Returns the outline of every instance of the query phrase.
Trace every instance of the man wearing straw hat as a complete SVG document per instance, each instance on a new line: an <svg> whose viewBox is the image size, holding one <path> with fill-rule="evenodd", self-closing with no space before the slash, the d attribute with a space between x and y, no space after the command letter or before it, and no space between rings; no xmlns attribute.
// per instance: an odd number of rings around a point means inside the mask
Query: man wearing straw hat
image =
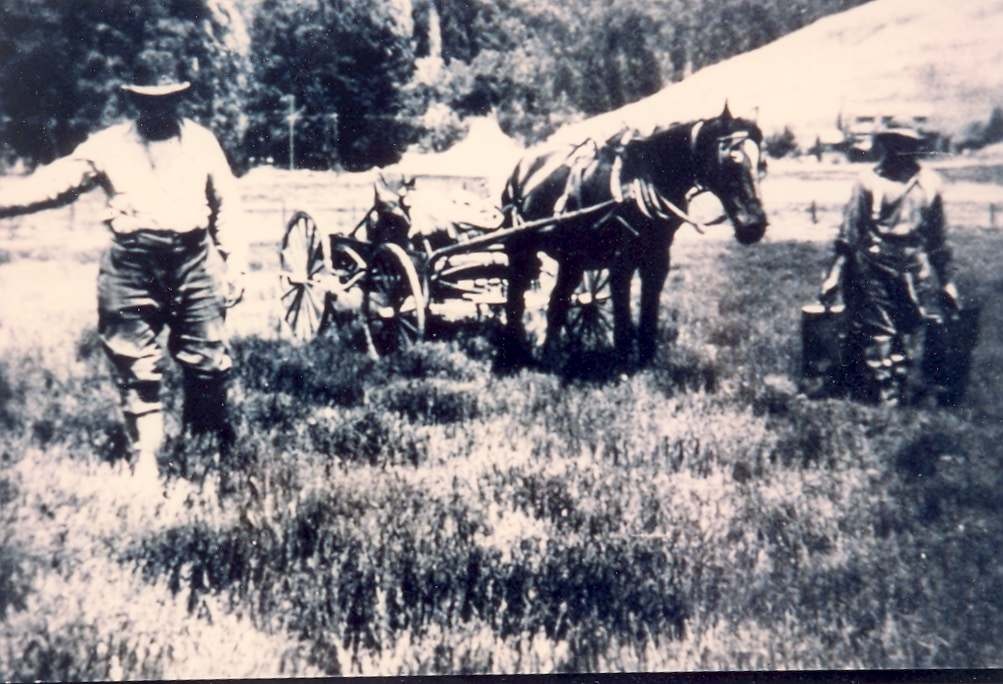
<svg viewBox="0 0 1003 684"><path fill-rule="evenodd" d="M111 126L90 136L69 155L0 190L0 217L24 214L70 202L96 186L107 194L106 224L111 231L111 245L102 258L98 281L98 330L120 392L125 428L131 443L133 475L145 485L158 484L157 452L165 436L160 392L165 354L156 340L165 326L170 330L166 350L183 367L185 396L184 422L193 432L216 433L223 449L234 437L226 417L226 380L232 364L224 330L224 309L240 301L247 253L239 233L239 199L233 174L216 137L208 130L177 113L190 82L179 77L174 55L149 49L138 56L133 82L120 86L136 113L135 119Z"/></svg>
<svg viewBox="0 0 1003 684"><path fill-rule="evenodd" d="M850 320L850 336L863 359L853 388L859 396L883 404L896 404L906 399L907 379L916 354L915 335L928 314L922 294L929 288L931 269L937 277L941 305L951 311L959 310L958 293L952 278L951 252L945 240L946 227L940 178L917 161L923 145L923 138L914 128L891 122L874 136L883 156L877 166L861 175L853 189L835 245L836 256L821 286L820 300L829 306L842 288Z"/></svg>

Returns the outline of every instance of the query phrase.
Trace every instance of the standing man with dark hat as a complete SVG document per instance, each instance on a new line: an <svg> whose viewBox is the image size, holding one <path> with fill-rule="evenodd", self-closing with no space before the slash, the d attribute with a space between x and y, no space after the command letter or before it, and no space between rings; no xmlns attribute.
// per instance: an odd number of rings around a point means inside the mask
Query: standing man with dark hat
<svg viewBox="0 0 1003 684"><path fill-rule="evenodd" d="M923 148L923 137L913 128L891 122L874 137L883 154L877 166L861 175L853 189L835 245L836 256L820 289L820 301L831 305L841 288L850 320L851 339L859 349L863 364L855 374L858 394L882 404L895 404L905 399L904 390L916 352L915 337L927 313L921 293L930 288L931 269L937 278L941 305L954 312L959 308L958 293L953 281L950 250L946 242L946 226L940 177L920 165L918 158Z"/></svg>
<svg viewBox="0 0 1003 684"><path fill-rule="evenodd" d="M158 475L156 455L165 435L160 395L165 358L157 339L164 327L170 328L166 351L184 368L184 422L192 431L217 433L222 448L234 438L226 417L226 381L232 365L225 332L224 312L242 298L247 249L240 233L239 195L231 168L214 134L178 113L179 106L191 83L178 77L174 55L147 50L139 56L134 82L120 86L136 111L136 117L93 134L69 154L25 178L0 188L0 217L18 215L65 204L97 186L108 196L105 223L111 231L111 245L102 258L98 281L98 331L119 388L125 425L132 447L132 467L136 479L155 485Z"/></svg>

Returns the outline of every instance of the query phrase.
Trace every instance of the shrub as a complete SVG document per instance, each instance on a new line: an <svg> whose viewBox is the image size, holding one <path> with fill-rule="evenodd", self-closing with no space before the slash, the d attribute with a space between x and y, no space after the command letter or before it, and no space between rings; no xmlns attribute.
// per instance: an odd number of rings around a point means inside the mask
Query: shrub
<svg viewBox="0 0 1003 684"><path fill-rule="evenodd" d="M29 558L24 551L12 538L12 516L4 515L0 521L3 525L3 531L0 537L0 620L6 619L9 610L19 611L26 608L25 598L30 590L32 582L32 567ZM9 505L17 499L18 493L15 485L8 478L0 478L0 513L12 510Z"/></svg>
<svg viewBox="0 0 1003 684"><path fill-rule="evenodd" d="M410 421L440 424L453 423L474 418L480 414L480 404L478 390L451 381L435 380L420 380L394 383L381 392L375 401L383 409L398 413Z"/></svg>
<svg viewBox="0 0 1003 684"><path fill-rule="evenodd" d="M448 105L441 103L433 103L421 118L417 133L416 144L420 150L439 152L445 150L463 138L467 131L467 127L462 123L459 116Z"/></svg>
<svg viewBox="0 0 1003 684"><path fill-rule="evenodd" d="M309 447L314 452L345 461L384 466L395 464L417 465L424 460L427 448L425 440L406 430L400 418L382 409L368 408L366 410L338 424L330 421L309 421L306 431Z"/></svg>
<svg viewBox="0 0 1003 684"><path fill-rule="evenodd" d="M23 398L23 391L15 385L6 362L0 359L0 429L7 431L13 431L21 422L21 409Z"/></svg>
<svg viewBox="0 0 1003 684"><path fill-rule="evenodd" d="M992 111L983 130L982 141L982 145L989 145L1003 140L1003 110L997 105Z"/></svg>
<svg viewBox="0 0 1003 684"><path fill-rule="evenodd" d="M347 350L344 346L325 339L320 340L315 344L296 346L286 342L278 342L249 337L235 341L233 348L238 373L247 389L270 393L283 392L293 396L295 400L315 405L330 405L351 406L360 403L364 395L363 380L371 368L371 364L365 356Z"/></svg>
<svg viewBox="0 0 1003 684"><path fill-rule="evenodd" d="M424 490L390 479L363 492L344 485L310 497L266 529L243 525L218 531L200 522L177 527L146 541L131 554L150 577L165 576L174 592L187 592L193 610L205 593L225 592L261 619L280 619L285 626L326 652L326 646L337 642L350 651L388 649L407 631L412 639L477 620L491 625L501 639L542 634L553 640L569 640L600 653L613 634L628 634L643 644L655 633L681 636L689 610L682 596L683 564L671 545L659 539L605 538L571 535L545 542L528 538L514 543L508 556L479 543L485 528L476 510L454 494L439 498Z"/></svg>
<svg viewBox="0 0 1003 684"><path fill-rule="evenodd" d="M797 153L798 147L795 135L788 125L781 132L772 134L766 137L764 143L764 148L769 155L775 158L781 158L789 155L793 156Z"/></svg>

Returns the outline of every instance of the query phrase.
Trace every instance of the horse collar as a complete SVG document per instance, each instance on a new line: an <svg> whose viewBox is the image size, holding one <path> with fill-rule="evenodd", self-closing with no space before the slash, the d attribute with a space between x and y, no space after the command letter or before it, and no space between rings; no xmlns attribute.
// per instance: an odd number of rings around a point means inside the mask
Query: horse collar
<svg viewBox="0 0 1003 684"><path fill-rule="evenodd" d="M690 133L690 142L691 154L693 161L693 186L700 191L704 191L704 186L700 178L698 155L697 151L699 135L705 122L702 118L696 122L693 126Z"/></svg>
<svg viewBox="0 0 1003 684"><path fill-rule="evenodd" d="M699 134L705 121L701 119L696 122L690 132L691 144L691 151L695 158L697 152L697 147Z"/></svg>

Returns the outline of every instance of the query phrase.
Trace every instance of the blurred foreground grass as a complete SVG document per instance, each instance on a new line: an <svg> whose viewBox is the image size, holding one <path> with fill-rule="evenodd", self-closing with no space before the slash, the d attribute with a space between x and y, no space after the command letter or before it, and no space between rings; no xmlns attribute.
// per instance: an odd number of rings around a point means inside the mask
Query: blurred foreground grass
<svg viewBox="0 0 1003 684"><path fill-rule="evenodd" d="M995 232L967 226L954 234L963 291L983 302L983 326L969 398L953 410L887 409L777 395L761 381L767 374L794 377L799 357L798 308L812 297L829 254L826 245L776 241L749 248L711 240L678 244L663 301L662 347L653 368L629 375L493 374L486 334L462 334L374 364L354 348L349 328L305 348L251 334L235 339L238 447L229 462L219 464L191 445L172 445L162 453L162 471L197 486L189 500L149 498L111 468L123 442L114 417L115 398L93 329L77 327L70 343L57 336L47 346L7 343L0 365L0 672L5 680L332 674L999 666L1003 619L1003 572L996 553L1003 539L1003 429L1000 279L995 262L1003 241ZM172 417L178 414L177 376L167 394Z"/></svg>

